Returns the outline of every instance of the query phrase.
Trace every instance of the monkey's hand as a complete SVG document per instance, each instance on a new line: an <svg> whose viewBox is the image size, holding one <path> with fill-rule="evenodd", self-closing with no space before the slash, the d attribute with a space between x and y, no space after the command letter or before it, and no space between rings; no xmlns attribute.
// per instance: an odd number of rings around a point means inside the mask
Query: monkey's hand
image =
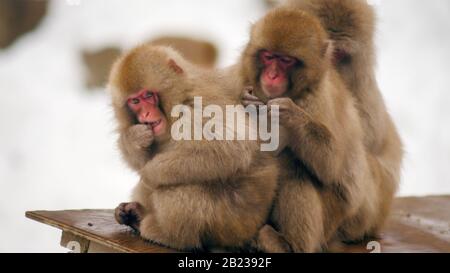
<svg viewBox="0 0 450 273"><path fill-rule="evenodd" d="M182 141L175 143L165 151L155 154L153 158L147 162L140 172L146 185L152 188L161 186L185 184L194 184L217 181L224 181L232 177L235 177L237 173L245 173L249 171L251 167L255 153L260 147L256 141L197 141Z"/></svg>
<svg viewBox="0 0 450 273"><path fill-rule="evenodd" d="M288 145L297 157L302 160L312 173L314 173L319 180L326 185L331 185L341 181L345 170L342 166L346 159L346 154L344 151L351 149L339 149L342 146L341 139L337 138L331 129L332 127L326 125L319 120L314 118L290 99L282 98L269 101L268 105L271 107L275 105L279 105L279 121L282 126L287 129L290 136Z"/></svg>
<svg viewBox="0 0 450 273"><path fill-rule="evenodd" d="M242 98L242 104L245 106L254 105L256 106L265 105L259 98L253 95L253 90L255 89L251 86L249 86L244 89L244 90Z"/></svg>
<svg viewBox="0 0 450 273"><path fill-rule="evenodd" d="M124 139L125 143L137 150L144 150L151 146L154 140L154 137L152 129L148 125L142 124L137 124L139 125L134 125L129 128L124 135Z"/></svg>
<svg viewBox="0 0 450 273"><path fill-rule="evenodd" d="M119 141L119 145L123 153L124 158L131 168L136 170L140 170L146 163L150 158L151 154L149 148L152 144L154 140L154 135L152 129L148 126L143 124L139 124L130 127L121 135Z"/></svg>
<svg viewBox="0 0 450 273"><path fill-rule="evenodd" d="M289 129L304 123L308 119L308 114L301 108L294 103L292 99L288 98L279 98L268 101L269 114L272 116L275 115L272 106L278 106L279 108L278 114L280 125L284 126L288 131Z"/></svg>

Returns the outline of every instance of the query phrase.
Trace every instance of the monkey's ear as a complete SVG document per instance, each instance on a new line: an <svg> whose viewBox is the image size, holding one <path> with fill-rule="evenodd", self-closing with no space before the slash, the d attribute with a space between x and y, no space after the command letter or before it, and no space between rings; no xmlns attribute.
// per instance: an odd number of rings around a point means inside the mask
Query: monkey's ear
<svg viewBox="0 0 450 273"><path fill-rule="evenodd" d="M172 59L170 59L168 63L169 68L171 68L175 73L179 74L183 74L184 72L184 70Z"/></svg>
<svg viewBox="0 0 450 273"><path fill-rule="evenodd" d="M322 50L322 56L327 59L331 59L333 55L334 49L333 41L331 40L326 40L323 45Z"/></svg>

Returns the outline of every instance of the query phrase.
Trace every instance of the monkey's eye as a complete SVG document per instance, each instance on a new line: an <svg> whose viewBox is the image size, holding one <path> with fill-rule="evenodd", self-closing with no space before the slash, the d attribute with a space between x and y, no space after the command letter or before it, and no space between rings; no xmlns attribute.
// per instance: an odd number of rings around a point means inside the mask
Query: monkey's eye
<svg viewBox="0 0 450 273"><path fill-rule="evenodd" d="M135 105L140 103L140 100L136 98L134 98L130 100L130 103Z"/></svg>
<svg viewBox="0 0 450 273"><path fill-rule="evenodd" d="M272 61L275 57L271 52L267 51L263 51L261 54L261 58L265 61Z"/></svg>
<svg viewBox="0 0 450 273"><path fill-rule="evenodd" d="M144 99L148 99L153 97L153 93L149 91L147 91L144 95L144 97L143 95Z"/></svg>
<svg viewBox="0 0 450 273"><path fill-rule="evenodd" d="M282 60L280 61L287 65L292 65L296 63L296 59L289 57L283 57L279 59Z"/></svg>

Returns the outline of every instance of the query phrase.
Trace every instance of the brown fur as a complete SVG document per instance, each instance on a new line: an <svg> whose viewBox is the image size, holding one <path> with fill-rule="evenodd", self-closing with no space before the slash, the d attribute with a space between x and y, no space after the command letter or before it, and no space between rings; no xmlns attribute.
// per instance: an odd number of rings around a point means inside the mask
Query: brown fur
<svg viewBox="0 0 450 273"><path fill-rule="evenodd" d="M252 141L175 141L168 135L155 141L151 146L143 149L147 145L145 139L137 145L125 136L137 125L126 106L126 98L132 93L143 89L158 90L162 109L169 119L169 129L175 120L169 115L174 105L182 104L192 107L193 96L202 96L204 105L215 104L224 108L226 104L235 105L239 102L237 96L227 96L235 91L226 90L234 84L224 83L224 78L220 73L198 69L183 59L175 52L167 48L144 45L129 52L116 63L111 76L112 102L117 119L120 137L119 144L125 159L142 176L135 190L132 199L143 206L145 212L137 218L142 219L138 226L141 236L151 241L182 250L203 249L210 247L239 248L251 242L266 221L274 198L277 185L278 168L274 159L259 151L259 142ZM133 205L120 207L116 214L126 213L128 207L136 207L134 203L129 203ZM173 63L177 64L181 70L173 68Z"/></svg>
<svg viewBox="0 0 450 273"><path fill-rule="evenodd" d="M374 175L370 167L371 159L366 150L364 143L365 136L354 98L331 63L333 49L329 43L327 33L315 17L297 9L279 8L272 11L253 27L251 40L243 55L241 72L244 77L244 84L255 86L255 93L263 100L267 100L262 94L259 79L261 68L256 54L263 49L282 53L297 58L305 64L290 74L290 88L283 97L268 103L280 106L280 123L288 132L288 147L280 154L280 162L284 169L280 177L280 188L271 219L275 226L286 238L295 252L313 252L322 250L335 239L356 240L370 234L377 225L383 198Z"/></svg>
<svg viewBox="0 0 450 273"><path fill-rule="evenodd" d="M377 233L384 223L389 211L393 197L399 185L401 164L403 155L402 144L394 124L386 109L382 96L377 83L374 71L375 63L374 37L376 20L375 12L366 0L290 0L289 4L306 11L318 17L324 27L327 31L337 50L345 52L348 56L336 64L336 68L356 100L356 106L363 124L365 145L369 158L370 169L377 185L380 202L379 214L375 219L376 223L372 233Z"/></svg>

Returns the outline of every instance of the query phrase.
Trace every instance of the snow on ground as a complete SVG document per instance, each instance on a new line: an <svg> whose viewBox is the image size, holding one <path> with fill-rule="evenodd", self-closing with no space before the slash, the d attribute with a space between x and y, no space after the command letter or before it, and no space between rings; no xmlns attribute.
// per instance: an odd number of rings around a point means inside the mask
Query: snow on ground
<svg viewBox="0 0 450 273"><path fill-rule="evenodd" d="M59 0L53 1L49 15L38 30L24 37L11 48L0 52L0 220L0 252L61 252L66 250L58 246L60 233L54 229L23 218L26 210L45 209L112 208L118 203L127 199L130 191L137 178L121 161L115 145L114 126L108 98L104 91L94 92L85 91L83 85L83 68L78 53L84 47L99 48L113 43L127 47L161 34L183 34L209 39L219 45L221 66L233 64L247 40L250 23L264 14L264 7L260 0L226 0L217 1L199 0L185 1L181 0L157 1L135 0L131 1L117 0ZM395 0L391 1L377 1L380 19L378 40L379 56L378 76L381 88L406 145L407 156L405 160L401 195L450 194L449 170L450 162L450 108L446 104L450 102L448 74L450 70L450 3L445 0ZM81 5L67 5L79 1Z"/></svg>

